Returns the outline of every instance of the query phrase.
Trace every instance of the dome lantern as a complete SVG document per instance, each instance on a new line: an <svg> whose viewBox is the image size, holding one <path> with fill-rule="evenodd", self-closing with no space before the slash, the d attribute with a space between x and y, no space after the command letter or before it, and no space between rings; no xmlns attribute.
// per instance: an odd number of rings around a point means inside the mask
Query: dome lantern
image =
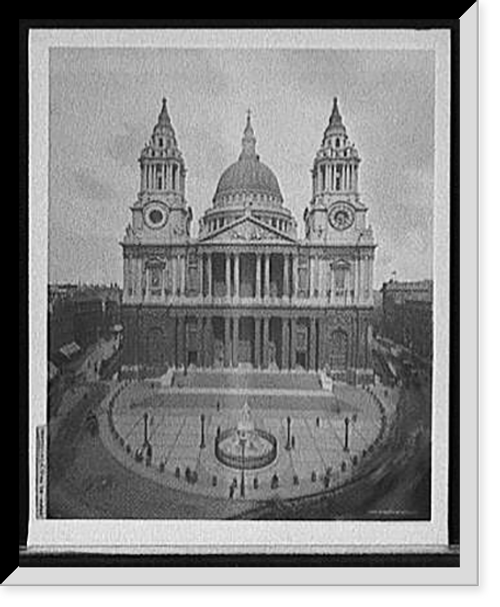
<svg viewBox="0 0 500 607"><path fill-rule="evenodd" d="M251 122L251 111L249 108L247 111L247 121L242 140L242 151L240 155L240 160L242 157L255 158L259 158L256 152L256 139L253 128Z"/></svg>
<svg viewBox="0 0 500 607"><path fill-rule="evenodd" d="M247 110L246 125L243 133L242 144L242 150L237 161L231 165L222 173L217 186L213 201L215 207L226 206L242 206L242 201L254 200L265 204L282 205L283 199L278 181L273 171L266 165L260 161L260 157L256 152L256 139L251 120L251 111Z"/></svg>

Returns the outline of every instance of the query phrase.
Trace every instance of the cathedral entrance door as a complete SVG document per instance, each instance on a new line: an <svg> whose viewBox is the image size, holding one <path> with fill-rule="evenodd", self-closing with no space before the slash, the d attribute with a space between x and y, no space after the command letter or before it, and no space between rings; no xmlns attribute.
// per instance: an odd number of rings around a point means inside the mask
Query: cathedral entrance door
<svg viewBox="0 0 500 607"><path fill-rule="evenodd" d="M244 364L253 366L254 356L254 319L247 317L240 318L239 332L238 355L238 362Z"/></svg>
<svg viewBox="0 0 500 607"><path fill-rule="evenodd" d="M224 367L224 345L223 340L217 339L214 342L214 368L220 368Z"/></svg>

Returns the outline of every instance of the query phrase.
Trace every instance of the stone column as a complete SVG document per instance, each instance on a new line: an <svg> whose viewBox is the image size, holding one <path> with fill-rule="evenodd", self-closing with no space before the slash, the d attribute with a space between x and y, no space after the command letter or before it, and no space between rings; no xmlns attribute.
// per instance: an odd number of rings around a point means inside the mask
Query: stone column
<svg viewBox="0 0 500 607"><path fill-rule="evenodd" d="M142 165L141 170L141 184L140 182L141 191L144 191L146 188L146 177L145 172L146 174L146 169L147 165Z"/></svg>
<svg viewBox="0 0 500 607"><path fill-rule="evenodd" d="M186 362L185 337L185 317L180 315L177 319L177 359L176 363L178 368L183 368Z"/></svg>
<svg viewBox="0 0 500 607"><path fill-rule="evenodd" d="M269 298L270 294L270 254L266 252L265 254L264 283L264 297L265 299Z"/></svg>
<svg viewBox="0 0 500 607"><path fill-rule="evenodd" d="M198 344L197 359L197 367L204 367L205 345L205 326L206 318L199 316L197 319Z"/></svg>
<svg viewBox="0 0 500 607"><path fill-rule="evenodd" d="M282 368L287 371L290 367L290 358L289 343L290 339L289 318L286 317L282 319Z"/></svg>
<svg viewBox="0 0 500 607"><path fill-rule="evenodd" d="M183 297L185 296L186 284L186 258L184 254L180 254L180 284L181 296Z"/></svg>
<svg viewBox="0 0 500 607"><path fill-rule="evenodd" d="M296 320L293 316L291 319L291 337L290 368L293 370L296 366L296 355L297 341L296 336L297 338L296 331L297 327L296 324L297 324Z"/></svg>
<svg viewBox="0 0 500 607"><path fill-rule="evenodd" d="M292 292L294 296L297 296L298 292L298 258L297 254L294 254L292 258L292 280L293 284L292 288Z"/></svg>
<svg viewBox="0 0 500 607"><path fill-rule="evenodd" d="M359 304L363 300L362 285L363 263L361 256L360 257L359 255L357 265L358 263L358 275L357 280L358 302Z"/></svg>
<svg viewBox="0 0 500 607"><path fill-rule="evenodd" d="M171 259L172 282L172 293L173 297L177 297L177 256L172 256Z"/></svg>
<svg viewBox="0 0 500 607"><path fill-rule="evenodd" d="M213 335L212 328L212 319L210 316L205 319L204 342L204 366L208 368L212 366Z"/></svg>
<svg viewBox="0 0 500 607"><path fill-rule="evenodd" d="M225 317L224 342L224 363L226 367L231 366L231 346L230 323L230 317Z"/></svg>
<svg viewBox="0 0 500 607"><path fill-rule="evenodd" d="M307 260L306 266L307 270L307 275L306 282L306 298L310 298L312 295L313 284L312 286L313 278L313 258L310 251L307 251L306 261Z"/></svg>
<svg viewBox="0 0 500 607"><path fill-rule="evenodd" d="M287 252L284 256L283 271L283 296L285 297L290 296L289 271L289 255Z"/></svg>
<svg viewBox="0 0 500 607"><path fill-rule="evenodd" d="M368 262L369 266L368 289L369 287L369 297L368 299L369 303L372 303L373 297L373 260L371 257Z"/></svg>
<svg viewBox="0 0 500 607"><path fill-rule="evenodd" d="M316 370L316 366L317 362L316 360L317 338L316 324L316 320L314 317L310 319L310 323L309 330L310 334L309 345L309 370Z"/></svg>
<svg viewBox="0 0 500 607"><path fill-rule="evenodd" d="M231 296L231 259L230 255L227 253L225 254L226 288L226 297L229 299Z"/></svg>
<svg viewBox="0 0 500 607"><path fill-rule="evenodd" d="M320 262L318 254L315 254L314 259L314 266L313 285L314 297L318 297L319 293L320 284L319 279L319 264Z"/></svg>
<svg viewBox="0 0 500 607"><path fill-rule="evenodd" d="M204 286L205 264L205 255L202 253L199 257L199 262L198 260L200 271L199 278L200 292L200 296L204 298Z"/></svg>
<svg viewBox="0 0 500 607"><path fill-rule="evenodd" d="M264 317L263 321L264 325L263 336L263 342L262 346L263 354L263 359L262 364L263 368L267 368L269 364L269 317Z"/></svg>
<svg viewBox="0 0 500 607"><path fill-rule="evenodd" d="M235 297L238 299L240 296L240 255L238 252L235 256L235 279L234 277L235 283Z"/></svg>
<svg viewBox="0 0 500 607"><path fill-rule="evenodd" d="M255 294L256 292L256 298L259 299L262 297L261 288L261 259L262 259L260 254L256 254L256 289Z"/></svg>
<svg viewBox="0 0 500 607"><path fill-rule="evenodd" d="M207 276L208 280L207 293L208 298L212 298L213 294L213 280L212 257L212 253L208 253L207 258L208 256L207 263Z"/></svg>
<svg viewBox="0 0 500 607"><path fill-rule="evenodd" d="M254 318L254 349L255 347L254 363L256 368L260 368L261 364L261 318Z"/></svg>
<svg viewBox="0 0 500 607"><path fill-rule="evenodd" d="M239 336L239 318L234 316L233 321L233 366L236 367L238 366L238 358Z"/></svg>

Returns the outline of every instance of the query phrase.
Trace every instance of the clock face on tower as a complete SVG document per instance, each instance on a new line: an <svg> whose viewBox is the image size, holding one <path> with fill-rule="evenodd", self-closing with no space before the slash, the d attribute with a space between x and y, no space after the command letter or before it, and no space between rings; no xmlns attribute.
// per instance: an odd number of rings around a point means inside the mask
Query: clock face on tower
<svg viewBox="0 0 500 607"><path fill-rule="evenodd" d="M342 231L347 229L352 226L354 219L354 211L352 207L346 203L340 202L333 205L329 212L328 217L330 223L334 229Z"/></svg>
<svg viewBox="0 0 500 607"><path fill-rule="evenodd" d="M144 216L145 222L147 226L153 229L159 229L165 226L168 220L169 212L169 208L164 204L160 202L155 201L147 204L144 210Z"/></svg>

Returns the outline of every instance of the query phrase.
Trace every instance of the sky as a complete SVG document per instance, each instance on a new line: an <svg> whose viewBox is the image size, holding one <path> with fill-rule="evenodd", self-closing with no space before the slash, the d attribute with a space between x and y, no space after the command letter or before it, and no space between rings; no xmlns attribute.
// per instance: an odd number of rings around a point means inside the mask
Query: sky
<svg viewBox="0 0 500 607"><path fill-rule="evenodd" d="M220 175L239 155L247 108L251 108L259 156L277 175L285 203L299 222L299 236L304 236L302 214L311 197L311 169L331 112L333 97L337 95L345 126L362 159L359 188L377 244L374 287L378 288L395 273L398 280L418 280L432 277L434 162L434 53L423 50L150 49L110 49L54 48L50 50L49 191L49 282L122 283L122 262L120 241L131 218L130 210L139 189L139 155L157 120L163 96L167 98L169 112L187 168L187 199L194 212L192 235L197 233L198 220L211 203Z"/></svg>

